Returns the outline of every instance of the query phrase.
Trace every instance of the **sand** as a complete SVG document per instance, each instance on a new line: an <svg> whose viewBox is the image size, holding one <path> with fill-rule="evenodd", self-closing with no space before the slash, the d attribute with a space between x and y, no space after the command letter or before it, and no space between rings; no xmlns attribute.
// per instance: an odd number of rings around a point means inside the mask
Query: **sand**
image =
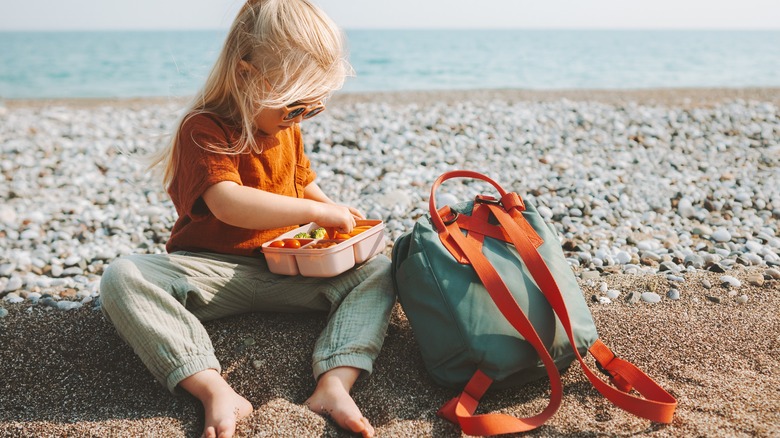
<svg viewBox="0 0 780 438"><path fill-rule="evenodd" d="M737 267L728 273L743 281L738 293L748 295L748 301L740 305L719 280L720 274L702 271L684 276L680 300L630 304L620 298L608 305L589 300L596 291L593 281L581 284L602 340L624 359L631 360L677 398L680 404L672 424L662 425L639 419L613 406L594 390L575 363L564 375L564 400L560 411L546 424L527 436L779 436L780 432L780 280L767 279L761 287L747 283L748 274L766 269ZM98 310L89 307L63 312L27 303L3 305L10 313L0 320L0 436L70 436L85 437L128 436L195 437L203 431L202 409L198 401L188 396L173 397L155 381ZM250 314L206 323L227 381L254 404L255 412L239 424L238 436L351 436L301 405L314 388L309 357L317 335L325 324L324 314ZM456 393L439 387L427 376L408 321L397 305L374 375L356 385L353 396L380 436L395 437L423 436L450 437L462 436L456 427L435 415L436 410ZM563 98L707 105L724 98L741 98L780 102L779 90L652 90L629 92L513 92L513 98L534 100ZM532 415L545 407L550 390L544 380L520 388L488 393L479 412L495 411L519 416ZM663 294L667 284L664 274L650 276L608 275L599 280L623 292L653 290ZM490 97L489 92L412 93L372 96L381 99L448 99L452 101ZM104 102L55 102L66 105L144 105L144 100ZM6 105L47 105L53 102L6 102ZM365 99L371 96L345 95L333 100ZM715 286L708 290L700 284L705 277Z"/></svg>

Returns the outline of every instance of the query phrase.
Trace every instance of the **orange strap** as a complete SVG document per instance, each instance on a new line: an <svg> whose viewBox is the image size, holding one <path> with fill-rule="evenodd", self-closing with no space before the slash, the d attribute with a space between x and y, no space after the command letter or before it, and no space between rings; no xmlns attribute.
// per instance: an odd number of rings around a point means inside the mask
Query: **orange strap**
<svg viewBox="0 0 780 438"><path fill-rule="evenodd" d="M589 350L599 364L623 391L607 384L592 372L576 348L573 350L585 374L598 391L617 406L635 415L660 423L670 423L677 405L676 399L630 362L617 358L602 341L597 340ZM516 221L526 221L519 210L513 209L508 213L499 207L491 205L490 208L500 223L508 232L516 249L562 324L572 346L576 345L574 339L571 323L562 294L543 259ZM643 398L626 393L632 386Z"/></svg>
<svg viewBox="0 0 780 438"><path fill-rule="evenodd" d="M457 259L459 254L470 263L501 312L514 328L535 348L546 368L551 384L551 401L543 412L531 418L519 418L502 414L473 415L482 396L493 381L478 369L459 396L446 403L439 411L439 415L460 425L463 432L472 435L491 435L520 432L536 428L553 415L560 405L562 394L560 376L550 356L536 332L491 264L481 252L481 238L467 238L461 231L456 214L446 224L435 208L435 190L444 180L456 177L470 177L488 182L498 190L502 201L485 203L500 223L502 232L515 247L561 322L572 346L575 346L571 324L561 292L543 259L536 249L541 239L522 215L524 208L521 197L514 193L506 193L498 184L481 174L469 171L454 171L443 174L434 183L429 204L432 220L443 243ZM597 365L619 389L613 388L591 371L577 350L573 350L585 374L598 391L616 405L638 416L662 423L670 423L677 404L675 399L648 376L631 363L616 357L605 344L598 340L588 349L597 361ZM482 226L472 219L467 220L469 233L496 236L495 226L484 222ZM636 389L645 399L628 394L632 388Z"/></svg>
<svg viewBox="0 0 780 438"><path fill-rule="evenodd" d="M549 404L542 412L532 417L518 418L502 414L473 415L481 397L491 384L493 380L478 370L460 395L446 404L438 413L444 417L456 421L464 432L470 435L491 435L520 432L531 430L545 423L558 409L562 400L562 386L560 375L550 354L534 328L517 303L493 266L480 250L481 246L474 240L469 241L460 230L455 221L446 226L445 238L451 239L464 253L500 311L510 324L533 346L543 363L550 379L551 395Z"/></svg>

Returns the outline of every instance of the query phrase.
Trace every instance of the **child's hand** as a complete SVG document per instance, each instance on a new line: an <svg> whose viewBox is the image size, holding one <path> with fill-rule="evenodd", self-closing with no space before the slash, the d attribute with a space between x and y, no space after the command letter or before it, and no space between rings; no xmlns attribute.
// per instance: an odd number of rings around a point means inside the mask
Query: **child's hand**
<svg viewBox="0 0 780 438"><path fill-rule="evenodd" d="M365 216L357 209L353 207L349 206L348 207L352 215L356 218L354 219L363 220L365 219Z"/></svg>
<svg viewBox="0 0 780 438"><path fill-rule="evenodd" d="M351 207L341 205L326 203L319 203L314 221L320 226L333 228L337 231L343 233L349 233L355 227L357 219L362 219L362 215L358 210Z"/></svg>

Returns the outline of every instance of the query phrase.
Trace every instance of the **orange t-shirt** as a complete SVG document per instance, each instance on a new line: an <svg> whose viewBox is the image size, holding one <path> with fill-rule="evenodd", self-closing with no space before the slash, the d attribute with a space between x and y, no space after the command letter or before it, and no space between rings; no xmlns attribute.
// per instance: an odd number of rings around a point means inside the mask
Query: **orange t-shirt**
<svg viewBox="0 0 780 438"><path fill-rule="evenodd" d="M232 181L238 184L282 195L300 198L304 198L304 188L315 179L316 175L310 168L310 162L306 156L298 124L273 136L257 136L256 140L263 150L260 154L249 152L233 155L214 152L208 149L221 150L228 144L233 144L240 135L237 129L213 114L198 114L188 118L182 125L176 152L177 167L168 190L179 217L175 223L166 246L168 253L179 250L192 251L204 251L248 256L258 255L261 244L298 226L266 230L245 229L229 225L217 219L210 211L201 196L213 184L223 181Z"/></svg>

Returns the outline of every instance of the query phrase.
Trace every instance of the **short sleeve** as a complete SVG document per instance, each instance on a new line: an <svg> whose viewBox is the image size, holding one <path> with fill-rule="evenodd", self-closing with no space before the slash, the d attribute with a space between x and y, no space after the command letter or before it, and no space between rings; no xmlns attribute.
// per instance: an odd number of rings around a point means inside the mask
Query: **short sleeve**
<svg viewBox="0 0 780 438"><path fill-rule="evenodd" d="M209 213L208 209L202 198L203 193L212 185L223 181L231 181L242 185L241 178L239 174L237 156L218 152L228 147L229 139L228 133L213 117L203 114L199 114L191 117L183 123L179 135L176 156L176 168L169 192L179 214L190 216L195 220Z"/></svg>

